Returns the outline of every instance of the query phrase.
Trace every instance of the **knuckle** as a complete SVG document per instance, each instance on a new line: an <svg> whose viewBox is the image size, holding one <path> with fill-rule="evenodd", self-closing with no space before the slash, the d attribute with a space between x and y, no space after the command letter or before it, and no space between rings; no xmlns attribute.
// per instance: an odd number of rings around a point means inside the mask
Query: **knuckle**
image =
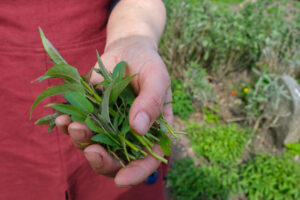
<svg viewBox="0 0 300 200"><path fill-rule="evenodd" d="M153 113L154 111L155 115L156 113L160 113L162 112L162 108L163 108L162 102L159 96L153 96L149 98L149 105L150 103L149 109L150 107Z"/></svg>

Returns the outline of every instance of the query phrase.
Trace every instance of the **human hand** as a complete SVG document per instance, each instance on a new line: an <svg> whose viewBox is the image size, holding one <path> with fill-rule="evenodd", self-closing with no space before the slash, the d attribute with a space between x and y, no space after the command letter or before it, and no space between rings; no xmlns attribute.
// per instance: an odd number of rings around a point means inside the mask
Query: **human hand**
<svg viewBox="0 0 300 200"><path fill-rule="evenodd" d="M149 38L140 36L133 36L116 41L108 46L101 58L108 71L113 71L113 67L121 61L126 61L128 65L126 75L139 74L132 81L132 85L135 91L138 95L130 109L129 118L130 125L137 134L144 135L159 115L163 113L166 119L171 124L173 120L173 116L171 104L164 105L165 102L170 102L172 98L170 86L170 79L163 62L158 54L155 46ZM160 161L151 156L128 163L125 168L122 168L117 160L112 157L102 146L95 144L84 147L79 144L89 142L93 134L86 125L76 122L72 122L68 116L64 115L56 118L56 125L62 131L69 134L75 146L83 150L85 156L95 171L101 174L108 176L115 177L115 181L116 185L125 187L135 185L140 183L144 180L159 167ZM90 81L94 83L102 82L103 78L93 71ZM159 145L155 145L152 150L159 155L163 155Z"/></svg>

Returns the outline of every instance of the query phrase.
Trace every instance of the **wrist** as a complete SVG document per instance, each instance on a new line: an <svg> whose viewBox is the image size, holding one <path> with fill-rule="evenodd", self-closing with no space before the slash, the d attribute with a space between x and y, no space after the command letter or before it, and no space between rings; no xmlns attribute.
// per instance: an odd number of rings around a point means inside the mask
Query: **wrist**
<svg viewBox="0 0 300 200"><path fill-rule="evenodd" d="M120 38L111 42L108 42L105 46L104 52L113 51L117 50L118 51L124 52L129 50L134 47L141 48L152 49L150 50L158 51L158 42L156 41L152 38L147 36L139 35L133 35L131 36Z"/></svg>

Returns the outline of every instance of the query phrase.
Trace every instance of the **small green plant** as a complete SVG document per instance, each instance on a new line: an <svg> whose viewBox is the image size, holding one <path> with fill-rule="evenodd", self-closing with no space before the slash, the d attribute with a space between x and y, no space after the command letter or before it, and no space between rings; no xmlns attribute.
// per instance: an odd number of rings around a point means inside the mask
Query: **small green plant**
<svg viewBox="0 0 300 200"><path fill-rule="evenodd" d="M174 114L177 115L183 119L187 119L190 114L194 111L194 108L192 104L192 100L189 94L187 89L184 87L183 82L184 81L178 80L172 80L172 85L173 99L173 103L172 105Z"/></svg>
<svg viewBox="0 0 300 200"><path fill-rule="evenodd" d="M221 119L221 116L220 116L216 114L211 110L207 108L204 107L202 110L204 114L203 118L205 121L206 122L212 124L219 124ZM217 111L219 111L219 107L215 105L214 108Z"/></svg>
<svg viewBox="0 0 300 200"><path fill-rule="evenodd" d="M270 72L266 69L261 71L254 69L253 70L257 77L255 82L253 86L249 88L243 88L243 92L242 92L244 100L246 105L245 108L247 112L249 119L255 119L262 115L268 116L272 116L276 115L279 105L283 98L290 99L289 93L286 90L283 85L279 83L280 76Z"/></svg>
<svg viewBox="0 0 300 200"><path fill-rule="evenodd" d="M297 143L290 143L285 145L285 146L287 149L287 153L291 154L292 155L300 155L300 142L295 142Z"/></svg>
<svg viewBox="0 0 300 200"><path fill-rule="evenodd" d="M196 123L191 121L186 128L189 137L191 141L192 147L198 157L203 156L208 159L211 163L216 164L226 165L227 166L236 164L243 154L244 149L248 143L248 139L250 135L249 131L241 128L235 124L223 125L219 124L215 124L212 126Z"/></svg>
<svg viewBox="0 0 300 200"><path fill-rule="evenodd" d="M215 96L212 90L208 80L206 77L206 69L200 67L200 65L196 62L191 62L191 63L185 74L185 81L184 83L191 93L194 101L195 102L202 107L205 107L208 102L211 101L215 101Z"/></svg>
<svg viewBox="0 0 300 200"><path fill-rule="evenodd" d="M173 196L178 200L197 200L201 199L206 200L224 200L228 199L233 194L237 187L236 183L238 179L237 168L231 168L231 170L226 169L214 166L204 166L195 167L193 160L189 158L178 160L171 169L168 175L167 180L171 188Z"/></svg>
<svg viewBox="0 0 300 200"><path fill-rule="evenodd" d="M259 155L242 165L240 171L240 176L241 180L239 183L243 191L246 195L248 200L258 200L262 199L267 200L293 200L300 199L300 186L299 182L300 178L300 168L299 163L295 162L291 159L287 157L283 157L276 155Z"/></svg>

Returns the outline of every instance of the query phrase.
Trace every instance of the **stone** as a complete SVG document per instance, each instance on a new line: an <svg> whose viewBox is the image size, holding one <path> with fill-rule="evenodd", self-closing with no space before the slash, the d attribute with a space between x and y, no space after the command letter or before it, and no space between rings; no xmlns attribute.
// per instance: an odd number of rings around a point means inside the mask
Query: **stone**
<svg viewBox="0 0 300 200"><path fill-rule="evenodd" d="M287 75L283 75L280 80L281 84L283 84L286 89L291 97L291 99L282 98L277 112L280 117L277 122L275 127L272 128L272 130L276 145L281 147L288 143L298 142L300 138L300 87L298 83L291 76Z"/></svg>

